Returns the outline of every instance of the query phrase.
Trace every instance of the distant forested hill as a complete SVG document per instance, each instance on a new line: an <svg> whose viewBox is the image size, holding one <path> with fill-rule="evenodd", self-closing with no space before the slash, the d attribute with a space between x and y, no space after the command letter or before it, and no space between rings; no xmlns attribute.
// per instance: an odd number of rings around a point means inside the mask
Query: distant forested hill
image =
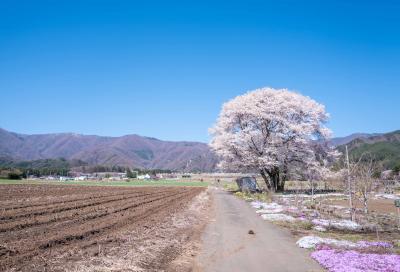
<svg viewBox="0 0 400 272"><path fill-rule="evenodd" d="M133 168L178 170L187 171L214 171L217 162L217 159L206 143L181 141L181 142L164 141L153 138L136 135L129 135L118 137L107 137L92 135L85 135L70 133L61 133L29 135L10 132L0 128L0 157L7 158L11 158L15 161L25 161L64 158L69 161L78 160L86 162L90 165L109 165L127 166Z"/></svg>
<svg viewBox="0 0 400 272"><path fill-rule="evenodd" d="M80 160L67 160L62 158L54 159L43 159L27 161L22 161L16 160L10 157L0 157L0 167L20 168L23 169L33 169L54 168L52 169L62 168L69 169L75 167L89 165L85 162Z"/></svg>
<svg viewBox="0 0 400 272"><path fill-rule="evenodd" d="M384 169L392 169L395 167L400 165L400 130L388 133L370 137L366 138L357 138L351 141L347 144L349 151L349 155L352 159L357 160L359 159L361 155L367 153L371 154L380 162ZM342 145L337 148L344 154L345 149L345 145Z"/></svg>
<svg viewBox="0 0 400 272"><path fill-rule="evenodd" d="M372 137L382 135L377 133L372 134L364 133L356 133L343 137L339 137L333 138L329 140L329 145L335 147L336 147L347 144L356 139L360 139L358 138L364 139Z"/></svg>

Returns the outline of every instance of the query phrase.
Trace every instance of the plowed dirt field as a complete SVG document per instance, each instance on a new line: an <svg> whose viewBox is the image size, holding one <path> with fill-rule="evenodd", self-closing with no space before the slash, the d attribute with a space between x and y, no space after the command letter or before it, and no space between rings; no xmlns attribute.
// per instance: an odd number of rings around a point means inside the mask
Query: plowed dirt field
<svg viewBox="0 0 400 272"><path fill-rule="evenodd" d="M206 190L202 188L184 187L122 187L35 185L0 185L0 271L83 271L106 270L111 265L117 267L119 271L163 270L179 253L178 243L168 244L168 238L177 228L168 230L173 218L183 212L194 197ZM148 250L149 246L163 241L163 245L152 249L150 255ZM184 224L187 236L189 226ZM135 258L135 260L126 260L126 258Z"/></svg>

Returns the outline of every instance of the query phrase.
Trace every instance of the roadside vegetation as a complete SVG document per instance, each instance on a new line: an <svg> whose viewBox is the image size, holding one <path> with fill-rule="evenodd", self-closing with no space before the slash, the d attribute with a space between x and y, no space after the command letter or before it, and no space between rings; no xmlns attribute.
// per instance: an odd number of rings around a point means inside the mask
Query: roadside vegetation
<svg viewBox="0 0 400 272"><path fill-rule="evenodd" d="M274 194L241 192L230 190L235 196L245 200L254 208L256 213L263 219L288 230L297 240L297 246L310 250L310 256L330 271L398 271L400 263L400 234L398 230L398 219L395 213L388 213L387 209L375 211L381 205L393 205L393 203L371 196L369 215L365 215L362 204L355 212L356 216L354 221L350 220L350 210L348 206L335 205L330 203L344 200L348 203L348 197L342 193L320 194L312 196L305 194ZM233 189L234 185L225 185L226 190Z"/></svg>
<svg viewBox="0 0 400 272"><path fill-rule="evenodd" d="M399 135L397 132L386 136L394 140L390 143L380 141L378 137L373 144L365 143L361 140L351 142L351 155L347 146L339 148L340 152L327 144L331 132L325 125L329 117L324 106L309 98L285 89L275 90L268 87L252 91L237 97L224 104L216 124L211 130L213 138L210 145L221 158L220 167L227 169L239 169L245 173L257 173L263 179L265 187L260 187L255 177L237 178L237 184L242 188L234 188L234 185L225 185L225 189L230 191L236 196L248 201L262 219L286 228L298 239L297 246L312 250L311 257L330 271L400 271L399 241L400 215L389 212L396 202L396 206L400 209L400 195L396 194L400 178L397 164ZM390 203L386 210L380 207L388 204L381 199L391 199ZM389 169L386 181L382 182L382 174Z"/></svg>

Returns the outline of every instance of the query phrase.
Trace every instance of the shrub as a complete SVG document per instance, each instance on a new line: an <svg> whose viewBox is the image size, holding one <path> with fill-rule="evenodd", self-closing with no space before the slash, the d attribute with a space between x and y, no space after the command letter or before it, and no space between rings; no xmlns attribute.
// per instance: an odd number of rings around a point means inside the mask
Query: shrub
<svg viewBox="0 0 400 272"><path fill-rule="evenodd" d="M12 173L8 173L8 179L16 180L20 180L21 179L21 175L20 175L16 173L10 172Z"/></svg>

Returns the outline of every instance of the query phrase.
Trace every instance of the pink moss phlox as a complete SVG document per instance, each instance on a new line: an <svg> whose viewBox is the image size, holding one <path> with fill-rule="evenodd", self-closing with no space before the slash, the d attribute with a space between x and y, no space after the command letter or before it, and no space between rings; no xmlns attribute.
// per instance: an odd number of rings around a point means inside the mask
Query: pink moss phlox
<svg viewBox="0 0 400 272"><path fill-rule="evenodd" d="M317 244L315 248L317 250L330 250L332 249L329 245L323 244Z"/></svg>
<svg viewBox="0 0 400 272"><path fill-rule="evenodd" d="M393 245L391 243L387 242L377 241L379 242L364 241L360 241L356 243L362 248L375 247L389 248L393 248Z"/></svg>
<svg viewBox="0 0 400 272"><path fill-rule="evenodd" d="M340 251L332 249L324 249L322 250L318 250L312 253L311 256L314 259L329 271L334 272L359 272L363 271L390 272L400 271L400 255L388 254L374 254L360 253L356 251L352 250Z"/></svg>

